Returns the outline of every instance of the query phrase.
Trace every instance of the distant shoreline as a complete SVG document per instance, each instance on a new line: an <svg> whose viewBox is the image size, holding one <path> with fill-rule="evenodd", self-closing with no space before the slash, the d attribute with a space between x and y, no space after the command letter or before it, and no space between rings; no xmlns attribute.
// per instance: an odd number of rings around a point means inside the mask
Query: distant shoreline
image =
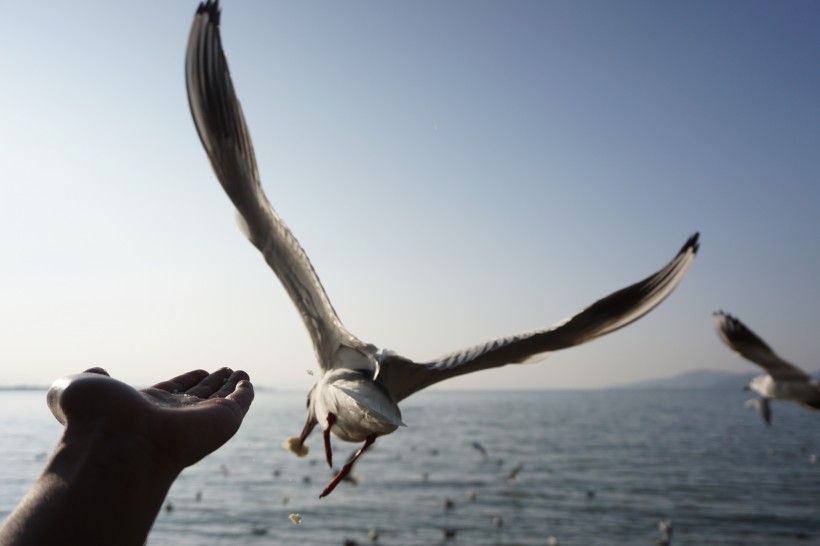
<svg viewBox="0 0 820 546"><path fill-rule="evenodd" d="M708 369L696 369L685 371L679 374L619 384L614 384L593 388L551 388L529 389L514 388L508 389L487 389L479 388L457 389L448 388L444 385L439 385L427 390L431 392L495 392L500 390L504 392L564 392L642 390L736 390L740 389L750 381L752 377L762 372L753 369L745 372ZM0 392L48 391L49 385L23 385L0 385ZM266 391L277 392L282 394L303 393L301 389L286 388L284 389L262 385L255 385L255 389L259 392ZM816 379L820 379L820 370L809 374Z"/></svg>

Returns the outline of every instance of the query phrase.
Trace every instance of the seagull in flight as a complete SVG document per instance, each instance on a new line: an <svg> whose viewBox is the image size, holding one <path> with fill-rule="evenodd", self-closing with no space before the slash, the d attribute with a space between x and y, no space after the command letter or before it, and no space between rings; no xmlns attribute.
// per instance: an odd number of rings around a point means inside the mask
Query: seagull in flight
<svg viewBox="0 0 820 546"><path fill-rule="evenodd" d="M307 453L306 439L317 425L322 429L327 464L332 468L331 434L344 441L363 443L319 496L327 496L350 471L354 462L380 437L404 425L398 403L419 390L452 377L501 366L540 360L550 352L578 345L614 331L640 318L664 300L681 281L698 251L698 233L693 234L670 262L650 277L604 297L573 316L544 329L496 339L425 362L417 362L360 340L343 326L304 250L265 196L260 180L251 139L229 72L220 36L220 11L217 0L209 0L199 5L190 31L185 64L187 93L193 121L216 176L236 209L245 234L277 275L299 312L310 335L321 372L307 396L307 419L300 436L289 439L285 446L301 457Z"/></svg>
<svg viewBox="0 0 820 546"><path fill-rule="evenodd" d="M759 394L760 398L749 400L746 404L757 407L767 425L771 425L771 411L769 401L773 399L791 400L811 409L820 410L820 382L811 378L808 374L796 366L782 359L760 338L735 317L722 311L713 313L717 334L727 346L742 357L762 367L766 373L754 377L745 388Z"/></svg>

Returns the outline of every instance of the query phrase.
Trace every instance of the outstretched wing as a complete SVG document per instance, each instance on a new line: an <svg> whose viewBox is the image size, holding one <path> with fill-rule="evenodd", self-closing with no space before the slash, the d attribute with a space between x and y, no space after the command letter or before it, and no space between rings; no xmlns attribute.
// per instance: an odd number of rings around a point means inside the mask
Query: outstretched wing
<svg viewBox="0 0 820 546"><path fill-rule="evenodd" d="M221 42L219 23L220 17L218 2L209 0L199 5L190 32L186 55L186 81L190 109L200 138L217 177L236 208L244 224L246 236L263 255L282 283L299 311L310 334L320 365L324 369L330 366L333 354L341 344L361 349L365 345L345 329L332 306L306 254L284 222L269 203L261 186L250 135L238 100L235 93Z"/></svg>
<svg viewBox="0 0 820 546"><path fill-rule="evenodd" d="M734 351L746 359L760 366L775 380L808 380L809 376L802 370L777 356L771 348L761 339L736 318L722 311L718 311L713 314L716 330L720 338Z"/></svg>
<svg viewBox="0 0 820 546"><path fill-rule="evenodd" d="M621 328L643 316L663 301L681 281L693 261L699 246L699 235L695 233L668 264L658 272L642 281L617 291L597 301L582 311L546 329L498 339L447 355L429 363L417 363L390 353L384 353L381 359L378 380L385 384L398 401L430 385L449 378L485 369L536 360L544 357L546 353L581 344Z"/></svg>

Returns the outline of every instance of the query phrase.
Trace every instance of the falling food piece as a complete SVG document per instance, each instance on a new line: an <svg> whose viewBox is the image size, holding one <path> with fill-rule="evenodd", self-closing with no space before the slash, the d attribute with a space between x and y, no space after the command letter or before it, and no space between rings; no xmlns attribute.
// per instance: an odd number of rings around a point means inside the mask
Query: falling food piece
<svg viewBox="0 0 820 546"><path fill-rule="evenodd" d="M295 454L299 457L305 457L309 452L308 446L303 443L299 437L290 437L286 442L282 444L282 447Z"/></svg>
<svg viewBox="0 0 820 546"><path fill-rule="evenodd" d="M302 516L296 513L292 513L288 517L294 524L299 525L302 523Z"/></svg>
<svg viewBox="0 0 820 546"><path fill-rule="evenodd" d="M493 520L493 524L497 527L501 527L503 524L503 518L500 516L494 516Z"/></svg>

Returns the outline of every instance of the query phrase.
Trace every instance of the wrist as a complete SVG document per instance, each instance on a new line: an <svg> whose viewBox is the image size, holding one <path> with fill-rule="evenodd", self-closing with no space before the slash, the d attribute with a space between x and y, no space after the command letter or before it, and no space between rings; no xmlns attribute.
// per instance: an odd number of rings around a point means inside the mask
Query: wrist
<svg viewBox="0 0 820 546"><path fill-rule="evenodd" d="M55 535L62 537L63 543L80 544L110 544L111 537L119 537L118 545L144 544L148 532L173 482L181 470L169 465L159 455L155 447L145 438L108 425L102 425L76 430L66 430L39 479L36 488L48 494L49 502L44 514L60 531ZM55 536L53 527L48 536Z"/></svg>

